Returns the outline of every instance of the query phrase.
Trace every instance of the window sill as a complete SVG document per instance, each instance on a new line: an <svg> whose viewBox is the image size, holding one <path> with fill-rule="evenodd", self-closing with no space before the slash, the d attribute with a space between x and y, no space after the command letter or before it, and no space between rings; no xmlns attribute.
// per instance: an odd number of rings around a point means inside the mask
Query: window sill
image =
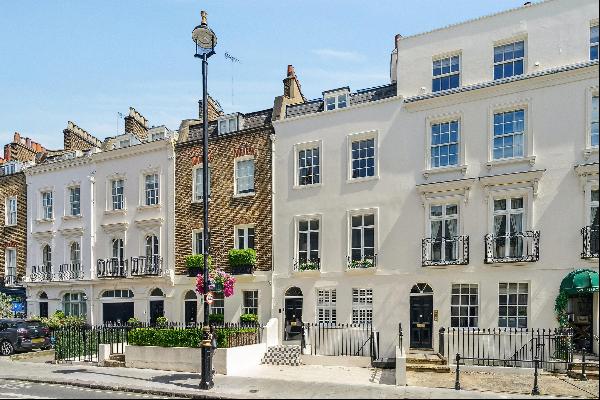
<svg viewBox="0 0 600 400"><path fill-rule="evenodd" d="M587 147L583 152L584 157L586 160L590 158L593 155L598 155L599 151L599 147Z"/></svg>
<svg viewBox="0 0 600 400"><path fill-rule="evenodd" d="M374 274L377 270L377 267L369 267L367 268L346 268L346 273L354 275Z"/></svg>
<svg viewBox="0 0 600 400"><path fill-rule="evenodd" d="M1 226L4 228L9 228L16 227L19 225L17 224L5 224Z"/></svg>
<svg viewBox="0 0 600 400"><path fill-rule="evenodd" d="M350 184L366 182L377 180L379 180L379 175L376 175L371 177L357 178L348 178L346 182L346 183Z"/></svg>
<svg viewBox="0 0 600 400"><path fill-rule="evenodd" d="M495 167L504 165L519 164L528 163L532 166L534 166L536 160L536 156L527 156L529 157L510 158L506 159L492 160L489 161L485 164L488 169Z"/></svg>
<svg viewBox="0 0 600 400"><path fill-rule="evenodd" d="M66 215L62 217L62 220L66 221L69 220L78 220L82 219L82 215L81 214L79 215Z"/></svg>
<svg viewBox="0 0 600 400"><path fill-rule="evenodd" d="M190 201L191 204L195 204L202 205L204 203L202 198L198 199L194 199ZM208 201L209 203L211 202L211 198L209 195Z"/></svg>
<svg viewBox="0 0 600 400"><path fill-rule="evenodd" d="M296 270L291 273L295 276L305 276L307 277L312 276L318 276L321 274L321 270L319 269L315 270Z"/></svg>
<svg viewBox="0 0 600 400"><path fill-rule="evenodd" d="M466 165L462 165L443 167L433 168L427 169L422 171L423 176L427 179L430 175L437 174L457 172L461 172L464 176L467 170L467 165L465 164Z"/></svg>
<svg viewBox="0 0 600 400"><path fill-rule="evenodd" d="M304 185L294 185L292 188L296 190L301 190L314 188L318 188L324 185L320 182L320 183Z"/></svg>
<svg viewBox="0 0 600 400"><path fill-rule="evenodd" d="M40 224L47 223L53 223L55 221L54 218L49 218L51 219L38 219L37 218L36 223Z"/></svg>
<svg viewBox="0 0 600 400"><path fill-rule="evenodd" d="M124 209L110 210L105 210L104 213L106 215L124 215L127 213L127 209L125 207Z"/></svg>
<svg viewBox="0 0 600 400"><path fill-rule="evenodd" d="M137 210L140 211L156 209L160 209L161 208L161 204L159 203L160 204L148 205L141 205L137 207Z"/></svg>
<svg viewBox="0 0 600 400"><path fill-rule="evenodd" d="M235 194L231 197L236 198L242 198L255 196L256 192L252 192L250 193Z"/></svg>

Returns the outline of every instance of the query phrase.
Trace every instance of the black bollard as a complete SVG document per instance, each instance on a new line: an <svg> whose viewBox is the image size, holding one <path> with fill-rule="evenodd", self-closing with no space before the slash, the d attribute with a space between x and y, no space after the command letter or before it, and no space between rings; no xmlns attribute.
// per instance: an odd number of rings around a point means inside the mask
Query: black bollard
<svg viewBox="0 0 600 400"><path fill-rule="evenodd" d="M583 354L582 355L582 367L581 380L585 381L587 380L586 369L586 351L585 346L582 350Z"/></svg>
<svg viewBox="0 0 600 400"><path fill-rule="evenodd" d="M538 384L538 366L539 360L537 356L534 359L534 385L531 394L534 395L540 395Z"/></svg>
<svg viewBox="0 0 600 400"><path fill-rule="evenodd" d="M460 359L460 355L458 352L456 355L456 371L455 386L455 390L461 390L460 382L460 378L459 373L460 373L459 368Z"/></svg>

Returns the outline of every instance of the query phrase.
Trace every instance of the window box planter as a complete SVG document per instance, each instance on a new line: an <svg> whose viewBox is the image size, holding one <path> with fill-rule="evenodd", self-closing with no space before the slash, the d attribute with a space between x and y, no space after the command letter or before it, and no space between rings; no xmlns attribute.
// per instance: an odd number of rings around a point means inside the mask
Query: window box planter
<svg viewBox="0 0 600 400"><path fill-rule="evenodd" d="M232 275L249 275L253 274L256 263L256 251L253 249L231 249L228 254L230 269Z"/></svg>
<svg viewBox="0 0 600 400"><path fill-rule="evenodd" d="M186 266L188 270L188 277L196 277L203 272L204 264L204 258L203 254L198 254L196 255L188 255L186 258ZM210 255L208 259L208 265L210 271L212 268L212 258Z"/></svg>
<svg viewBox="0 0 600 400"><path fill-rule="evenodd" d="M362 259L358 260L353 260L348 256L347 267L348 270L357 270L372 269L376 267L377 263L377 255L370 257L366 257Z"/></svg>
<svg viewBox="0 0 600 400"><path fill-rule="evenodd" d="M231 274L234 275L249 275L253 274L254 270L254 265L249 264L247 265L241 265L231 266Z"/></svg>

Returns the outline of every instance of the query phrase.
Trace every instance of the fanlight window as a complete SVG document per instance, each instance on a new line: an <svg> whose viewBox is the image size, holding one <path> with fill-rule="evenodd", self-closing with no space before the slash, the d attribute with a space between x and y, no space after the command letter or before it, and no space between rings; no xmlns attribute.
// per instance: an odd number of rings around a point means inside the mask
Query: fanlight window
<svg viewBox="0 0 600 400"><path fill-rule="evenodd" d="M297 287L291 287L285 292L285 296L303 296L301 289Z"/></svg>
<svg viewBox="0 0 600 400"><path fill-rule="evenodd" d="M116 289L118 290L106 290L102 295L103 298L133 298L134 296L133 292L131 290L121 289L123 290Z"/></svg>
<svg viewBox="0 0 600 400"><path fill-rule="evenodd" d="M162 290L158 288L156 288L151 291L150 296L155 297L164 297L164 294Z"/></svg>
<svg viewBox="0 0 600 400"><path fill-rule="evenodd" d="M418 283L413 286L411 290L411 294L412 294L433 293L433 289L426 283Z"/></svg>

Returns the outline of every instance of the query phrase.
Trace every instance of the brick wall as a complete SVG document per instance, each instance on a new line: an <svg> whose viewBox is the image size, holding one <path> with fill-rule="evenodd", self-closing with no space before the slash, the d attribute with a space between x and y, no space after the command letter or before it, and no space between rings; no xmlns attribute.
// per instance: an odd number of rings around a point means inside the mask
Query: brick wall
<svg viewBox="0 0 600 400"><path fill-rule="evenodd" d="M101 147L102 143L101 141L73 123L69 121L66 129L63 130L64 151L68 151L77 150L85 151L90 149L93 147Z"/></svg>
<svg viewBox="0 0 600 400"><path fill-rule="evenodd" d="M20 172L12 175L0 176L0 278L4 278L5 270L5 252L6 248L13 247L17 248L17 276L25 276L27 243L27 208L26 181L24 173ZM6 217L5 214L5 206L7 197L17 196L17 226L5 226Z"/></svg>
<svg viewBox="0 0 600 400"><path fill-rule="evenodd" d="M211 247L210 252L213 258L213 264L220 268L229 269L228 253L234 246L234 226L242 224L255 224L255 249L257 253L257 270L271 270L272 241L271 198L271 144L270 135L274 132L270 123L264 126L245 130L222 137L211 137L209 147L209 160L211 167L211 193L209 207L209 223L211 231ZM203 207L202 203L192 203L192 171L195 164L202 163L202 149L201 138L179 143L176 147L175 239L176 273L186 274L185 257L192 253L192 230L202 228ZM234 198L234 160L240 154L254 153L255 157L255 196Z"/></svg>
<svg viewBox="0 0 600 400"><path fill-rule="evenodd" d="M148 125L146 117L144 117L131 106L129 110L129 115L124 118L124 128L126 133L131 133L138 137L141 141L147 138Z"/></svg>

